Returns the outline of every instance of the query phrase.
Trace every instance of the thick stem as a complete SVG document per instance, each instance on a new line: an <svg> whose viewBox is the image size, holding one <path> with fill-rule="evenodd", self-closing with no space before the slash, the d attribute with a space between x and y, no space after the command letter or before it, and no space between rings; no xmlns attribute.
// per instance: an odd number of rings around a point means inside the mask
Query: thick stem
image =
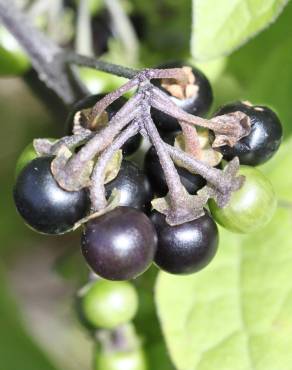
<svg viewBox="0 0 292 370"><path fill-rule="evenodd" d="M73 78L68 74L66 66L60 57L62 54L62 50L41 32L33 26L31 20L14 5L12 0L0 0L0 20L4 25L18 41L30 57L32 63L38 74L40 79L49 87L67 104L72 104L77 100L81 93L81 88L77 92L75 84L74 88L70 78Z"/></svg>
<svg viewBox="0 0 292 370"><path fill-rule="evenodd" d="M186 213L188 209L188 205L185 196L186 192L180 180L180 178L174 165L165 147L164 143L161 138L156 127L153 122L150 113L150 105L148 108L149 110L143 118L144 127L152 143L155 148L164 173L169 191L169 196L171 208L174 214L178 215Z"/></svg>
<svg viewBox="0 0 292 370"><path fill-rule="evenodd" d="M107 203L104 184L104 180L106 168L109 162L115 153L117 151L126 143L128 139L135 135L139 130L139 125L137 121L133 121L123 132L121 132L108 148L104 150L100 156L92 174L91 180L92 186L91 184L90 194L92 206L92 211L98 211L106 207Z"/></svg>

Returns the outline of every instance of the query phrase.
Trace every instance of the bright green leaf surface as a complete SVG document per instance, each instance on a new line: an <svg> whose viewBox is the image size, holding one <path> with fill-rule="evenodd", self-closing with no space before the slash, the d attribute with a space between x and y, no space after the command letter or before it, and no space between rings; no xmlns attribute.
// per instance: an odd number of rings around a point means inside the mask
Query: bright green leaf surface
<svg viewBox="0 0 292 370"><path fill-rule="evenodd" d="M292 200L292 177L291 164L292 142L291 138L285 142L281 145L279 150L273 159L269 161L264 165L260 168L270 179L276 192L280 205L288 205ZM287 234L287 238L289 238L290 232Z"/></svg>
<svg viewBox="0 0 292 370"><path fill-rule="evenodd" d="M280 201L286 207L278 209L271 223L260 232L246 236L242 236L220 229L220 245L218 254L210 265L198 274L182 277L171 275L161 272L156 285L156 302L162 327L172 359L179 370L209 370L213 369L228 370L288 370L292 369L292 353L289 349L292 345L291 327L292 321L292 281L291 277L292 253L292 240L291 236L292 216L290 203L292 199L292 174L288 170L291 164L292 139L284 143L275 157L261 168L272 181Z"/></svg>
<svg viewBox="0 0 292 370"><path fill-rule="evenodd" d="M177 277L164 273L160 274L156 288L156 301L162 326L170 353L174 362L179 370L209 370L213 369L228 370L234 369L239 370L287 370L292 368L292 353L290 349L292 345L291 327L292 319L292 279L287 278L291 275L292 253L292 240L288 236L291 230L292 218L290 210L279 209L272 223L263 231L248 237L241 237L220 229L221 242L219 252L212 264L205 271L186 277Z"/></svg>
<svg viewBox="0 0 292 370"><path fill-rule="evenodd" d="M257 33L274 21L289 0L226 0L222 1L214 0L193 0L193 24L191 46L193 57L198 60L207 60L228 54L240 46Z"/></svg>

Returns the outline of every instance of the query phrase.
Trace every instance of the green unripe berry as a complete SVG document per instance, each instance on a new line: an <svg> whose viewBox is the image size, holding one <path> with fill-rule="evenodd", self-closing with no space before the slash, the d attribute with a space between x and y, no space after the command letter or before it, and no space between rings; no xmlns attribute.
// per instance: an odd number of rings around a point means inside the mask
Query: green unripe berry
<svg viewBox="0 0 292 370"><path fill-rule="evenodd" d="M125 281L115 282L104 280L97 280L87 290L82 298L81 307L84 318L92 325L99 328L112 329L120 325L127 323L133 319L138 309L138 297L135 289L131 283Z"/></svg>
<svg viewBox="0 0 292 370"><path fill-rule="evenodd" d="M98 353L96 357L95 366L94 370L146 370L147 368L144 354L141 349L137 349L127 352L104 352Z"/></svg>
<svg viewBox="0 0 292 370"><path fill-rule="evenodd" d="M239 174L244 175L246 178L242 188L232 194L231 199L225 208L219 208L214 200L210 200L209 203L210 210L215 220L224 227L234 232L241 233L249 233L257 231L268 223L271 219L274 213L277 203L274 191L271 183L258 169L248 166L241 166L240 169Z"/></svg>

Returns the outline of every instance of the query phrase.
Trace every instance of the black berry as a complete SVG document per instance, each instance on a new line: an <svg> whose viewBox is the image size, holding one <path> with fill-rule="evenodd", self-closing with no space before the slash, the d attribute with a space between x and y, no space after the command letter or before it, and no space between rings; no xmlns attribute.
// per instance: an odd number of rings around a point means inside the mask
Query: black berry
<svg viewBox="0 0 292 370"><path fill-rule="evenodd" d="M160 81L157 82L153 81L154 85L156 83L163 91L167 93L176 104L181 108L187 112L199 116L204 116L209 110L212 104L213 100L213 95L211 86L207 78L201 71L196 68L192 67L192 72L195 78L194 86L198 87L197 88L194 93L188 97L182 99L171 95L170 92L163 88ZM175 131L180 129L178 121L174 118L166 114L155 109L152 109L152 116L155 123L160 130L165 131ZM172 62L160 66L157 68L174 68L186 66L190 66L186 63L182 62Z"/></svg>
<svg viewBox="0 0 292 370"><path fill-rule="evenodd" d="M127 160L123 160L121 166L119 173L115 179L110 182L105 186L107 194L107 198L110 195L113 189L117 189L120 193L120 206L126 206L136 208L140 210L145 210L149 209L150 205L153 195L150 183L147 176L133 162Z"/></svg>
<svg viewBox="0 0 292 370"><path fill-rule="evenodd" d="M279 148L282 138L282 128L280 120L272 110L264 106L252 106L243 102L235 102L224 106L216 113L216 116L237 111L240 111L248 115L251 121L251 131L249 135L238 141L234 147L224 146L220 148L220 150L226 160L230 160L236 156L239 157L240 163L243 164L254 166L264 163L272 157Z"/></svg>
<svg viewBox="0 0 292 370"><path fill-rule="evenodd" d="M199 219L175 226L169 226L165 220L165 216L155 211L151 214L151 219L155 226L158 237L158 242L157 251L155 257L155 263L162 269L170 273L177 274L188 274L196 272L200 270L204 267L212 260L216 253L218 244L218 230L216 224L211 217L207 213Z"/></svg>
<svg viewBox="0 0 292 370"><path fill-rule="evenodd" d="M17 179L14 190L14 200L18 211L28 225L37 231L47 234L61 234L69 231L76 222L85 216L89 207L89 200L87 192L85 189L73 192L69 192L62 189L55 180L51 172L50 167L53 157L39 157L28 163L20 173Z"/></svg>
<svg viewBox="0 0 292 370"><path fill-rule="evenodd" d="M126 280L134 278L141 274L149 267L153 260L156 249L157 242L157 238L155 230L151 222L145 214L133 208L127 207L117 207L116 209L97 218L89 222L86 226L82 236L81 246L83 254L87 262L94 272L105 279L114 280Z"/></svg>

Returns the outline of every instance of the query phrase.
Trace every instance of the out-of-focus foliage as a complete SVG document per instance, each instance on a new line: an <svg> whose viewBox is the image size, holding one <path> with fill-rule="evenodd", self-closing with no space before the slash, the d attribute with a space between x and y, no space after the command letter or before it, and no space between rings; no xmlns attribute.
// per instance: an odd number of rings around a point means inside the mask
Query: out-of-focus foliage
<svg viewBox="0 0 292 370"><path fill-rule="evenodd" d="M290 351L291 299L289 293L291 277L291 225L292 178L290 174L292 143L287 141L273 160L262 167L274 185L280 200L280 207L272 223L263 231L249 237L240 237L222 230L219 254L207 269L191 277L174 277L161 273L156 288L156 300L160 319L170 355L166 349L154 303L154 285L158 269L153 268L135 282L140 298L139 312L134 322L146 353L149 369L171 370L175 367L170 361L171 356L178 370L243 369L288 370L291 365ZM121 0L139 37L140 55L136 67L153 66L171 59L187 59L198 64L210 78L214 88L215 101L213 109L228 101L239 99L248 99L255 103L266 104L276 109L284 125L285 138L289 139L292 129L292 26L292 1L287 5L274 24L229 56L221 56L238 46L276 16L286 1L256 1L232 2L233 6L227 6L230 1L194 1L200 8L193 7L195 23L192 31L192 0L163 0L155 1ZM2 259L0 293L0 370L48 370L57 367L63 370L89 369L90 359L84 361L91 349L83 329L77 325L72 310L50 310L46 327L39 316L27 317L30 304L36 305L49 293L36 291L33 303L25 301L26 295L18 296L18 287L11 283L12 276L22 280L22 265L19 261L20 254L30 256L36 266L43 262L43 254L34 252L36 247L50 253L70 245L73 251L48 261L51 280L66 283L72 289L70 282L78 286L85 280L87 271L79 256L79 232L71 237L49 238L36 235L24 226L13 207L12 192L16 159L24 147L36 137L57 137L64 134L64 128L56 125L43 106L31 98L30 92L16 79L1 79L0 84L0 113L2 141L0 152L1 161L0 170L1 179L0 210L1 240L0 250ZM98 72L84 76L93 92L112 89L123 83L121 79ZM126 59L119 42L112 33L102 58L123 65ZM36 344L35 333L54 327L52 323L65 324L57 346L53 339ZM251 6L249 14L256 14L256 19L244 28L242 11L247 4ZM59 293L57 300L68 305L68 296ZM58 345L64 351L53 358L49 358ZM99 0L96 15L101 16L104 8ZM74 361L68 361L67 354L74 352ZM32 267L32 277L41 280ZM208 59L219 58L198 63L198 59ZM69 324L73 330L65 334ZM0 69L4 64L4 59L0 59ZM44 284L48 277L43 272ZM196 58L191 55L191 37L193 54ZM73 334L76 341L70 340Z"/></svg>

